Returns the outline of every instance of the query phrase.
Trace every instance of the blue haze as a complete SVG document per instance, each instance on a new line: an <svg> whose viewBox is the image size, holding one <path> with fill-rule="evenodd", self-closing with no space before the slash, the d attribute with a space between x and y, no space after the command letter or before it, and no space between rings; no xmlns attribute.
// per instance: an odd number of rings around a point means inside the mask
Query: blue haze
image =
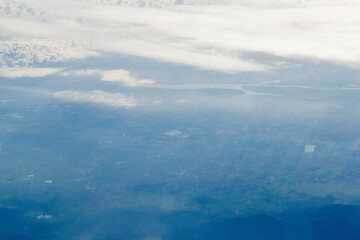
<svg viewBox="0 0 360 240"><path fill-rule="evenodd" d="M68 70L85 69L116 69L119 65L142 78L156 79L156 85L147 87L126 87L122 83L101 81L98 76L65 76L58 74L37 78L0 78L0 239L243 239L247 240L260 239L273 240L317 239L360 239L359 185L360 181L360 96L357 88L359 73L352 69L324 64L315 67L310 64L266 73L250 73L228 74L164 63L133 57L113 55L64 63L40 65L62 67ZM120 92L137 100L137 107L116 107L88 102L77 102L56 98L53 93L66 90L83 91L100 90L113 93ZM195 78L199 84L244 84L243 88L260 94L248 95L245 91L222 88L186 89L171 89L171 86L193 83ZM314 152L303 152L306 145L316 146Z"/></svg>

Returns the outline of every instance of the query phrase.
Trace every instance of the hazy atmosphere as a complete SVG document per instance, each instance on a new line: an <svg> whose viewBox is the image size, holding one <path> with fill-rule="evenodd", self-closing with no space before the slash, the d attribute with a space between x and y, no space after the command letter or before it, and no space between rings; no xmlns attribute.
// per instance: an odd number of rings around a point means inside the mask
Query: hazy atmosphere
<svg viewBox="0 0 360 240"><path fill-rule="evenodd" d="M143 240L359 240L360 234L360 3L350 0L91 0L0 0L0 239L18 240L22 239Z"/></svg>

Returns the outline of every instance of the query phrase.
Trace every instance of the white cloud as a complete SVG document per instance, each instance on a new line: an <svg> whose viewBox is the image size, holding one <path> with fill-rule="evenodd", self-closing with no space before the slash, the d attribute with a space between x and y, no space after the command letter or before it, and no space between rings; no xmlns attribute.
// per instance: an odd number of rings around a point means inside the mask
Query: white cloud
<svg viewBox="0 0 360 240"><path fill-rule="evenodd" d="M82 0L76 1L65 0L59 1L31 0L23 0L18 2L37 10L41 13L27 16L12 14L0 17L0 29L3 35L24 39L39 39L50 36L55 43L59 39L71 39L82 44L75 48L60 45L55 49L48 49L52 53L59 53L60 57L54 54L57 61L66 60L73 57L89 56L94 49L151 58L163 61L228 72L249 71L266 71L283 67L275 63L265 64L260 57L245 55L250 52L261 53L287 58L307 59L325 61L357 68L360 64L360 32L358 28L360 24L360 4L354 1L343 1L335 0L327 1L291 0L287 1L279 0L251 0L228 1L208 0L177 1L169 0L156 1L142 0L126 0L110 1L120 5L111 5ZM37 52L35 47L31 47L23 56L31 55ZM140 6L129 8L123 5ZM53 58L42 58L47 62Z"/></svg>
<svg viewBox="0 0 360 240"><path fill-rule="evenodd" d="M163 133L167 135L170 136L178 136L183 132L176 130L173 130Z"/></svg>
<svg viewBox="0 0 360 240"><path fill-rule="evenodd" d="M14 38L7 38L4 40L0 40L0 59L2 59L3 63L9 66L30 66L37 63L52 62L62 62L67 60L84 58L90 56L98 56L99 54L91 49L88 44L76 42L77 41L63 39L43 38L31 38L18 37Z"/></svg>
<svg viewBox="0 0 360 240"><path fill-rule="evenodd" d="M74 75L81 76L89 76L93 75L100 74L100 70L96 69L82 69L78 70L75 70L65 71L61 73L61 75L66 76L70 76Z"/></svg>
<svg viewBox="0 0 360 240"><path fill-rule="evenodd" d="M124 69L120 69L116 70L102 71L101 76L102 74L101 80L106 81L122 82L124 85L129 86L144 86L149 85L154 83L156 81L149 79L141 79L139 80L131 76L129 71L123 70Z"/></svg>
<svg viewBox="0 0 360 240"><path fill-rule="evenodd" d="M28 77L43 77L52 74L56 73L62 70L61 68L40 68L22 67L1 67L0 70L0 76L3 77L9 78Z"/></svg>
<svg viewBox="0 0 360 240"><path fill-rule="evenodd" d="M126 70L122 69L109 70L91 69L84 69L80 70L76 70L66 71L60 74L64 76L79 75L100 75L102 81L119 82L123 83L124 85L132 87L141 86L147 86L152 84L155 83L155 80L147 79L138 79L132 76L130 72Z"/></svg>
<svg viewBox="0 0 360 240"><path fill-rule="evenodd" d="M77 91L68 90L59 92L53 94L55 97L70 101L79 102L87 102L91 103L104 104L113 107L132 107L136 106L136 101L132 98L119 93L110 93L98 90L88 91L90 92Z"/></svg>
<svg viewBox="0 0 360 240"><path fill-rule="evenodd" d="M116 4L125 6L138 7L162 7L174 5L176 1L174 0L90 0L93 2L103 3L110 4Z"/></svg>
<svg viewBox="0 0 360 240"><path fill-rule="evenodd" d="M286 7L293 6L297 4L316 5L320 5L325 2L321 0L299 0L295 1L283 0L277 0L273 1L269 0L90 0L90 1L99 3L108 4L112 4L133 7L142 7L149 8L153 7L158 8L162 8L177 5L200 5L221 4L234 5L239 4L243 5L260 6L262 7L267 6ZM352 3L353 5L353 0L342 0L344 1L336 0L328 0L327 3L330 4L347 4Z"/></svg>
<svg viewBox="0 0 360 240"><path fill-rule="evenodd" d="M15 0L2 0L0 3L0 16L10 16L14 17L25 16L32 16L37 14L41 14L38 10L24 4Z"/></svg>
<svg viewBox="0 0 360 240"><path fill-rule="evenodd" d="M52 217L52 215L44 215L42 214L38 216L37 217L38 221L40 219L51 219Z"/></svg>
<svg viewBox="0 0 360 240"><path fill-rule="evenodd" d="M317 146L313 145L305 145L304 150L305 153L311 153L315 151L315 147Z"/></svg>
<svg viewBox="0 0 360 240"><path fill-rule="evenodd" d="M19 114L4 114L0 116L0 118L5 119L22 119L25 117Z"/></svg>

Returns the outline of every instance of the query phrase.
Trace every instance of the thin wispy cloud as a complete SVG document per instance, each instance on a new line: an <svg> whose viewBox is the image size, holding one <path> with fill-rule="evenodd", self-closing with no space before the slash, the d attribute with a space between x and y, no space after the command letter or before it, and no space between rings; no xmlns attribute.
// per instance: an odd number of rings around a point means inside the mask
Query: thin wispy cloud
<svg viewBox="0 0 360 240"><path fill-rule="evenodd" d="M23 67L0 67L0 77L12 78L25 77L44 77L48 75L54 74L64 69L59 68L41 68Z"/></svg>
<svg viewBox="0 0 360 240"><path fill-rule="evenodd" d="M248 95L257 96L255 95L264 96L279 96L275 94L269 94L258 92L252 91L245 88L244 85L240 84L183 84L181 85L155 85L151 87L155 88L166 89L188 90L200 90L213 89L217 89L234 90L243 92L244 95Z"/></svg>
<svg viewBox="0 0 360 240"><path fill-rule="evenodd" d="M112 107L132 107L136 106L136 101L132 97L128 97L120 93L111 93L99 90L87 91L82 91L64 90L66 91L61 91L53 94L54 97L68 101L88 103L101 104Z"/></svg>

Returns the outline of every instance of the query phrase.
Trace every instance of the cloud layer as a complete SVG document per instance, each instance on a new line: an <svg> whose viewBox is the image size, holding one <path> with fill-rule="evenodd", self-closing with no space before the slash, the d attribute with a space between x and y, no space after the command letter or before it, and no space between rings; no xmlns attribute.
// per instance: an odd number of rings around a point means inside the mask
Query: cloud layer
<svg viewBox="0 0 360 240"><path fill-rule="evenodd" d="M96 50L132 55L201 68L227 72L252 71L268 71L281 67L274 62L262 60L261 54L288 59L294 59L330 62L350 67L358 68L360 64L360 32L358 28L360 24L360 5L354 1L341 1L335 0L324 3L319 1L277 1L273 0L239 1L176 1L168 0L158 1L132 0L110 1L111 5L102 3L107 1L68 1L22 0L13 2L11 8L1 7L0 28L3 37L11 38L10 42L17 42L16 47L9 47L7 43L0 46L6 62L36 62L38 49L42 61L59 61L71 58L80 58L96 54ZM13 52L16 57L19 48L27 49L28 45L30 50L24 52L24 57L11 58ZM29 39L38 43L29 45ZM71 40L71 44L59 44ZM125 6L136 6L130 8Z"/></svg>

